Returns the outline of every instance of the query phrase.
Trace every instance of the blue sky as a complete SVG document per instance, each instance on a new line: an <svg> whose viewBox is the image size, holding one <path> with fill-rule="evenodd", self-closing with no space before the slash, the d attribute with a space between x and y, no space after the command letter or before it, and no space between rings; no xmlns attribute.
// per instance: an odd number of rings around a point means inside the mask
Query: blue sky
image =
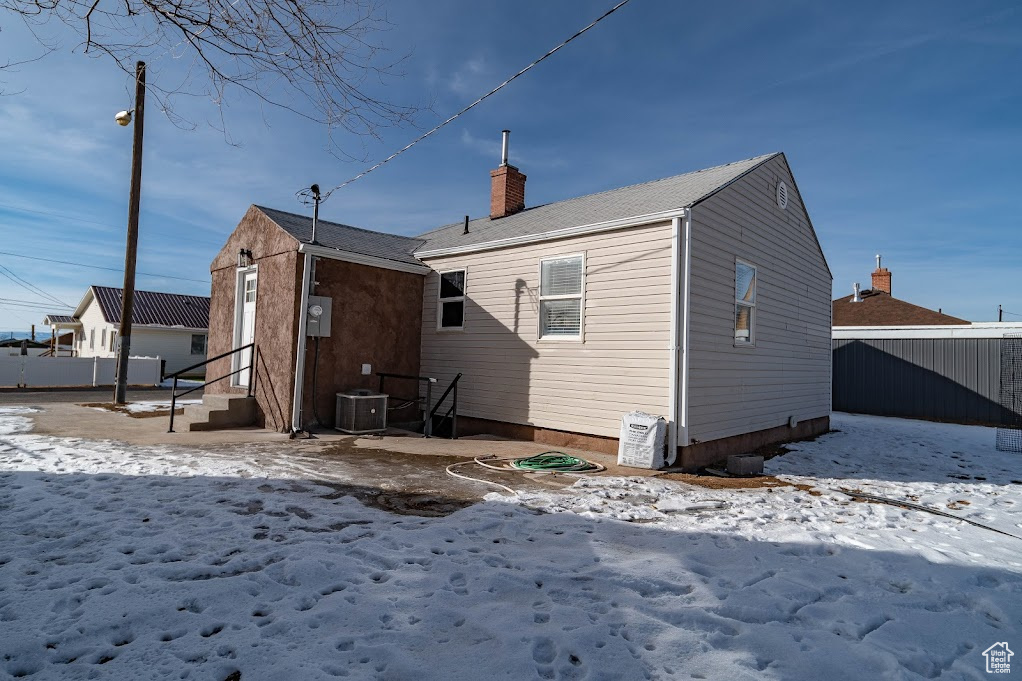
<svg viewBox="0 0 1022 681"><path fill-rule="evenodd" d="M536 205L777 151L786 152L834 274L835 297L849 293L855 280L868 287L875 253L883 253L897 297L975 321L996 320L997 304L1022 316L1022 287L1017 286L1022 232L1016 198L1022 185L1022 79L1022 10L1003 2L869 2L853 3L633 0L622 10L477 108L391 163L334 194L321 210L325 219L409 235L488 211L489 170L498 164L500 129L511 128L511 161L528 174L527 205ZM0 194L1 251L118 269L122 268L132 133L113 123L113 113L130 105L132 80L105 59L84 55L58 25L42 29L62 50L0 75ZM235 92L224 111L233 145L208 122L220 118L211 101L196 99L179 102L177 112L200 124L192 131L177 128L148 102L138 271L165 276L139 276L138 288L208 295L208 264L251 202L303 213L294 192L316 181L326 189L369 166L331 155L326 130ZM410 53L401 78L388 81L385 96L398 103L433 103L412 128L386 130L379 141L337 137L339 145L377 161L488 90L606 10L612 2L521 0L515 3L391 0L384 5L393 28L379 38L396 54ZM89 284L121 285L119 272L51 264L0 254L0 265L59 299L75 305ZM0 62L34 56L40 49L18 21L0 13ZM0 305L0 329L25 329L44 312ZM155 55L149 77L171 81L183 65L170 55ZM42 297L0 276L0 298L36 301Z"/></svg>

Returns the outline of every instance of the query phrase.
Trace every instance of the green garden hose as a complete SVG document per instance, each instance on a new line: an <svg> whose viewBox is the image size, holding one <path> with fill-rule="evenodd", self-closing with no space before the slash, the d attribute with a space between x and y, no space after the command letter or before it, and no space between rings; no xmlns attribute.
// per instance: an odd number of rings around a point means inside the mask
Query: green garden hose
<svg viewBox="0 0 1022 681"><path fill-rule="evenodd" d="M595 472L603 469L603 467L583 459L565 454L562 452L548 451L530 457L514 459L510 462L510 467L515 470L535 472L570 472L574 473Z"/></svg>

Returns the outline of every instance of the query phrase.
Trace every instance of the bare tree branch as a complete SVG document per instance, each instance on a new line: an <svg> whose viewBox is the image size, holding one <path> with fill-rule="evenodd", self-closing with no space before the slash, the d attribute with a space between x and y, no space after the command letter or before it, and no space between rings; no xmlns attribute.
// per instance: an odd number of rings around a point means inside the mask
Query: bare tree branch
<svg viewBox="0 0 1022 681"><path fill-rule="evenodd" d="M172 112L175 96L207 95L219 109L221 126L225 97L235 87L269 104L328 127L331 141L339 130L353 134L360 143L367 137L378 138L382 128L410 123L421 107L393 103L376 94L389 77L396 76L403 57L390 58L387 50L374 39L390 27L373 0L105 0L0 0L0 8L40 25L54 17L76 31L83 41L78 47L110 58L127 74L133 74L136 59L148 60L150 72L159 71L160 60L192 58L183 79L170 87L156 79L146 86L156 97L161 109L177 124L184 122Z"/></svg>

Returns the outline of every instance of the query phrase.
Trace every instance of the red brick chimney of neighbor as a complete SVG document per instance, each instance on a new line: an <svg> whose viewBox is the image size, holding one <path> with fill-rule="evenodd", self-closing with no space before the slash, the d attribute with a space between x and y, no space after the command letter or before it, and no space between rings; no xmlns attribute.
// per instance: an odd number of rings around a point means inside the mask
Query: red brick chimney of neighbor
<svg viewBox="0 0 1022 681"><path fill-rule="evenodd" d="M881 267L881 255L876 255L877 263L877 268L872 273L872 289L885 292L890 295L892 291L892 276L890 271L886 268Z"/></svg>
<svg viewBox="0 0 1022 681"><path fill-rule="evenodd" d="M490 218L495 219L507 216L519 212L525 208L525 191L526 175L522 174L517 168L508 164L509 130L503 130L501 165L496 169L491 171L491 209Z"/></svg>

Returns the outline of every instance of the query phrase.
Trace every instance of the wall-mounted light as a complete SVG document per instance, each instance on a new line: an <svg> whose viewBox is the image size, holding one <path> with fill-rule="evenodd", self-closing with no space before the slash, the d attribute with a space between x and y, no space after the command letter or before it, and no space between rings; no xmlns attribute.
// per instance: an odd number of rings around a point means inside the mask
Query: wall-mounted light
<svg viewBox="0 0 1022 681"><path fill-rule="evenodd" d="M243 248L239 250L238 257L238 267L243 268L248 267L252 265L252 251Z"/></svg>

